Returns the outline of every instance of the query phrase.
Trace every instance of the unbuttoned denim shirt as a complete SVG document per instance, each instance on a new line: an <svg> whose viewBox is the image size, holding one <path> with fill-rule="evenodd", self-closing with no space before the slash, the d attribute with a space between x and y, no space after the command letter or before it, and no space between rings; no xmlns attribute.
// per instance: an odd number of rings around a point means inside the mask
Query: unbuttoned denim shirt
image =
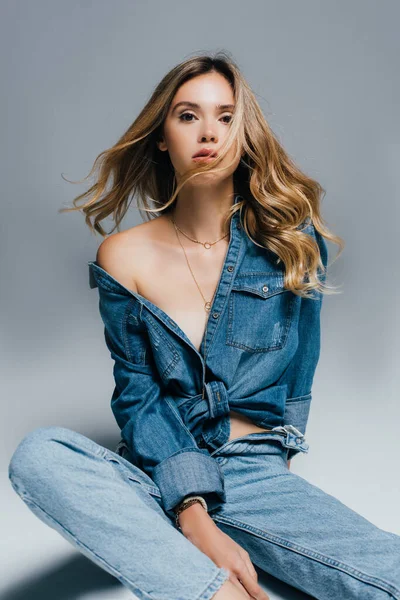
<svg viewBox="0 0 400 600"><path fill-rule="evenodd" d="M288 460L301 451L309 451L304 436L310 408L313 378L320 354L320 316L322 293L313 289L313 298L302 298L284 287L282 263L274 253L253 243L247 235L241 221L241 212L237 211L230 220L230 241L199 352L178 324L161 309L140 294L127 289L94 261L89 261L90 287L98 287L100 316L104 324L104 338L112 357L115 387L111 400L111 408L121 432L120 450L122 445L129 451L130 461L150 476L160 490L164 510L172 516L174 507L187 495L200 494L206 499L210 511L226 502L223 474L220 465L210 454L228 441L230 434L229 409L248 417L255 425L285 434L288 445ZM308 217L300 228L317 241L325 269L327 265L327 246ZM235 194L234 203L243 197ZM319 268L320 280L326 280ZM208 351L204 360L204 342Z"/></svg>

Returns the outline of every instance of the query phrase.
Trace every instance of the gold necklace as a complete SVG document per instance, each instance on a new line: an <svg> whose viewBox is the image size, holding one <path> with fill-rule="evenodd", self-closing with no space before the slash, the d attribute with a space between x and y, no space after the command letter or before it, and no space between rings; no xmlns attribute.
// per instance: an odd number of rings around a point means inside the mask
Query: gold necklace
<svg viewBox="0 0 400 600"><path fill-rule="evenodd" d="M211 310L212 303L215 296L216 290L215 291L211 300L212 301L207 301L199 285L192 269L189 262L187 254L183 245L182 244L178 234L178 229L184 235L190 239L192 239L183 232L176 224L172 216L171 215L171 220L174 226L176 235L179 243L184 253L186 260L188 266L193 278L200 293L204 301L204 307L207 313ZM192 241L202 244L205 248L209 249L213 245L219 241L223 239L228 236L230 232L215 242L211 243L206 242L204 243L193 239ZM207 334L208 318L207 321L204 334L204 361L206 357L206 340ZM202 397L203 400L205 397L205 386L203 382Z"/></svg>
<svg viewBox="0 0 400 600"><path fill-rule="evenodd" d="M198 240L192 238L182 231L176 224L172 216L171 218L173 223L175 227L176 228L184 235L190 240L203 245L205 249L209 249L215 244L223 239L229 235L229 232L225 235L214 242L202 242Z"/></svg>
<svg viewBox="0 0 400 600"><path fill-rule="evenodd" d="M179 243L185 255L186 261L193 278L200 293L204 301L204 307L207 312L211 311L212 302L215 295L215 291L211 301L207 301L199 285L192 269L185 250L178 235L177 230L178 230L189 239L197 243L201 244L207 249L212 248L210 247L223 239L229 235L229 232L214 242L201 242L197 240L191 238L180 229L177 225L175 221L171 215L171 220L175 228L176 235Z"/></svg>

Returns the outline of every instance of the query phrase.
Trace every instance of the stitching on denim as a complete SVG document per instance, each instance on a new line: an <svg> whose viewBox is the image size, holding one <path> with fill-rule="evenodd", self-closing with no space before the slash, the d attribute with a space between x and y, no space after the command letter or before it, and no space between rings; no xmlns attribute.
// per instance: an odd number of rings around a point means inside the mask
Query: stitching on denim
<svg viewBox="0 0 400 600"><path fill-rule="evenodd" d="M235 280L237 279L236 278L253 276L256 277L260 275L267 275L276 276L277 280L280 284L283 283L283 277L279 275L278 276L276 271L243 271L236 276Z"/></svg>
<svg viewBox="0 0 400 600"><path fill-rule="evenodd" d="M125 341L127 348L129 344L128 342L128 338L127 329L128 323L133 323L134 327L139 325L139 321L138 317L130 312L127 316L125 322ZM147 351L146 345L143 341L139 350L138 349L139 355L139 363L136 364L144 365L148 365L150 363L146 363Z"/></svg>
<svg viewBox="0 0 400 600"><path fill-rule="evenodd" d="M132 308L133 298L129 300L126 306L121 324L121 334L123 341L125 352L128 358L129 362L134 362L130 350L128 342L127 326L127 322L131 314Z"/></svg>
<svg viewBox="0 0 400 600"><path fill-rule="evenodd" d="M279 350L285 347L289 331L292 325L292 318L294 310L295 298L294 296L289 300L288 313L284 321L285 328L281 337L281 342L277 345L272 345L259 348L254 348L232 340L233 334L234 310L234 296L231 294L229 298L228 315L228 323L226 339L226 344L235 347L250 351L253 353L262 353ZM265 297L265 301L283 293L290 293L290 290L285 290L278 293ZM252 289L247 291L253 291Z"/></svg>
<svg viewBox="0 0 400 600"><path fill-rule="evenodd" d="M269 272L258 271L256 272L247 272L239 273L235 278L234 283L232 289L234 291L248 291L254 293L262 298L267 299L275 295L288 291L284 286L284 280L282 276L278 275L273 271ZM250 285L246 285L246 282L240 284L240 278L261 277L271 276L275 276L275 279L270 283L277 288L269 293L265 293L256 288L251 285L254 282L250 282ZM238 284L236 288L234 284Z"/></svg>
<svg viewBox="0 0 400 600"><path fill-rule="evenodd" d="M307 400L311 398L311 392L308 392L310 393L304 395L295 397L289 398L286 399L286 402L295 402L300 401Z"/></svg>
<svg viewBox="0 0 400 600"><path fill-rule="evenodd" d="M153 487L148 484L144 483L140 478L130 474L130 470L128 476L127 474L128 479L133 480L131 481L137 482L142 486L153 496L157 497L161 499L161 494L156 487Z"/></svg>
<svg viewBox="0 0 400 600"><path fill-rule="evenodd" d="M288 314L285 320L285 327L281 342L279 345L262 347L263 348L253 348L244 344L232 341L227 344L257 353L262 352L266 352L278 350L283 349L287 341L288 333L292 323L292 318L294 303L294 298L292 298L289 304ZM233 316L233 305L232 307L232 318Z"/></svg>
<svg viewBox="0 0 400 600"><path fill-rule="evenodd" d="M104 288L105 288L109 291L116 293L121 294L121 289L119 285L118 283L118 285L113 282L109 282L106 278L102 273L96 273L95 278L97 277L101 282ZM126 289L122 287L122 290L126 293L123 295L127 295L127 291Z"/></svg>
<svg viewBox="0 0 400 600"><path fill-rule="evenodd" d="M166 379L179 361L180 359L179 354L171 342L167 339L162 330L156 322L154 317L152 317L152 321L149 325L154 329L155 329L163 342L164 345L168 347L169 351L173 357L168 365L161 374L162 379ZM143 320L141 316L141 320L144 322L147 322L147 316L145 315Z"/></svg>
<svg viewBox="0 0 400 600"><path fill-rule="evenodd" d="M150 494L161 498L161 495L157 487L151 485L141 480L139 476L135 476L127 466L118 459L116 458L107 451L106 451L103 456L104 459L109 462L114 462L118 464L127 472L126 476L133 481L137 482L143 486Z"/></svg>
<svg viewBox="0 0 400 600"><path fill-rule="evenodd" d="M115 291L115 290L104 277L100 274L96 274L97 279L101 281L102 285L108 290L111 291Z"/></svg>
<svg viewBox="0 0 400 600"><path fill-rule="evenodd" d="M230 576L229 570L223 567L219 567L217 572L215 576L206 586L200 595L196 600L204 600L205 595L209 596L209 592L213 592L219 590L221 586L220 583L225 583Z"/></svg>
<svg viewBox="0 0 400 600"><path fill-rule="evenodd" d="M337 568L348 574L358 578L365 583L373 585L391 594L400 592L400 590L393 587L391 583L385 581L362 572L350 566L324 555L304 547L285 539L265 531L261 530L237 520L219 516L214 516L214 520L251 533L270 542L281 546L287 549L292 550L307 557L318 561L329 566ZM379 587L383 585L385 587Z"/></svg>
<svg viewBox="0 0 400 600"><path fill-rule="evenodd" d="M220 417L218 429L216 430L215 434L212 438L212 439L207 441L208 444L213 443L217 440L219 441L219 439L223 431L223 427L225 422L225 419ZM229 398L228 396L228 400L229 402ZM225 415L228 416L229 419L229 415ZM222 417L224 417L223 414Z"/></svg>
<svg viewBox="0 0 400 600"><path fill-rule="evenodd" d="M202 449L201 449L196 446L197 447L188 447L180 449L175 452L164 459L154 467L155 471L159 466L165 462L170 460L172 458L184 453L191 452L201 456L206 459L211 458L208 453L207 453Z"/></svg>
<svg viewBox="0 0 400 600"><path fill-rule="evenodd" d="M224 422L224 420L222 417L220 420L220 423L216 432L216 433L212 439L207 442L208 444L213 443L217 440L219 440L220 435L221 435Z"/></svg>
<svg viewBox="0 0 400 600"><path fill-rule="evenodd" d="M142 356L143 362L143 364L146 364L150 365L150 360L146 363L148 349L149 348L145 347L143 353L143 358ZM139 317L138 315L137 321L143 322L142 320L142 316L143 306L144 306L142 302L140 302Z"/></svg>
<svg viewBox="0 0 400 600"><path fill-rule="evenodd" d="M210 355L210 352L212 348L212 343L218 329L222 320L223 319L219 319L217 324L211 337L207 345L207 357L211 356ZM234 271L232 272L235 272L238 262L239 257L243 242L243 239L244 238L240 237L239 247L237 251L236 260L234 264ZM230 285L230 289L226 295L226 296L230 296L230 295L232 291L232 287L234 282L233 278ZM220 429L219 427L218 433L220 432L222 425L221 423ZM218 291L219 290L216 290L216 295ZM225 300L225 307L226 305L227 304ZM220 284L222 280L221 278L220 282ZM228 302L228 306L229 308L229 304ZM229 309L228 307L228 311L229 313ZM225 260L224 263L225 265Z"/></svg>

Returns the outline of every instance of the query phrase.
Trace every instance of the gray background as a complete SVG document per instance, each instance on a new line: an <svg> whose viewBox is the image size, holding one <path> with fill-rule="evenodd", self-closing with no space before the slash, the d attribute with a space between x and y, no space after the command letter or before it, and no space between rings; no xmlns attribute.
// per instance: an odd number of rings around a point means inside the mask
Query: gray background
<svg viewBox="0 0 400 600"><path fill-rule="evenodd" d="M344 255L330 268L331 281L341 286L343 294L324 298L322 317L322 352L313 387L313 403L308 428L309 454L292 460L292 469L384 529L400 534L399 441L400 414L397 369L399 358L399 272L398 267L399 177L399 5L396 1L346 0L327 1L165 2L21 1L1 2L2 130L1 307L1 526L0 589L7 600L133 598L127 590L73 549L66 540L35 517L10 487L6 467L21 437L38 426L61 425L77 430L111 449L120 437L109 404L113 387L112 364L104 343L96 290L89 289L87 261L93 259L102 237L91 234L80 213L57 213L89 184L70 185L61 178L83 179L99 152L114 144L140 111L157 82L172 66L196 52L230 51L255 92L267 119L292 157L327 190L322 212L330 228L346 240ZM272 599L305 597L272 580L267 586ZM133 208L123 223L123 230L140 221L139 213ZM331 261L337 246L329 245Z"/></svg>

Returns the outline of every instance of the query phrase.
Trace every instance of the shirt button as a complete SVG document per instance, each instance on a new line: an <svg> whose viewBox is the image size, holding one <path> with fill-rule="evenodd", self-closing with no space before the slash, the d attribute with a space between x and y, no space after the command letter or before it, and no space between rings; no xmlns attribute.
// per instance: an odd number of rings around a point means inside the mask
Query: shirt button
<svg viewBox="0 0 400 600"><path fill-rule="evenodd" d="M234 267L230 265L230 266L227 267L227 269L230 273L231 272L234 270Z"/></svg>
<svg viewBox="0 0 400 600"><path fill-rule="evenodd" d="M264 285L262 289L264 292L267 292L269 289L267 285Z"/></svg>
<svg viewBox="0 0 400 600"><path fill-rule="evenodd" d="M241 225L239 222L237 225L237 229L240 230L241 229Z"/></svg>
<svg viewBox="0 0 400 600"><path fill-rule="evenodd" d="M214 319L217 319L219 317L219 313L218 312L214 312L212 316L213 316Z"/></svg>

